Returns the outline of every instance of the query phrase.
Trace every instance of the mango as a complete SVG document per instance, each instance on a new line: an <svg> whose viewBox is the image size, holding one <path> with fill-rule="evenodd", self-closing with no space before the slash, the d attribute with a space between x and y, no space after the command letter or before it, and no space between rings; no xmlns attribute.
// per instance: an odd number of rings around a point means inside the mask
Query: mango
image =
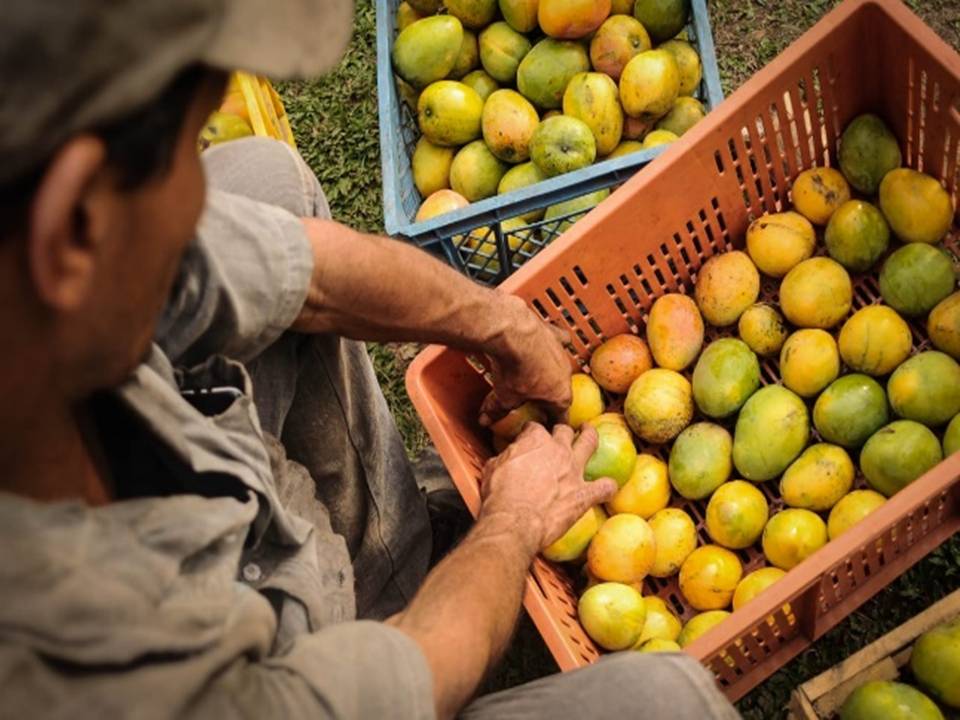
<svg viewBox="0 0 960 720"><path fill-rule="evenodd" d="M944 433L943 442L943 450L944 456L948 456L960 450L960 413L950 421Z"/></svg>
<svg viewBox="0 0 960 720"><path fill-rule="evenodd" d="M634 118L626 115L624 119L624 125L623 138L627 140L640 140L653 129L657 119L655 118Z"/></svg>
<svg viewBox="0 0 960 720"><path fill-rule="evenodd" d="M699 86L702 79L702 68L699 55L689 42L683 40L673 39L660 44L659 48L670 52L676 61L680 72L680 83L679 92L680 96L691 96Z"/></svg>
<svg viewBox="0 0 960 720"><path fill-rule="evenodd" d="M860 454L860 467L869 485L888 498L907 486L941 461L943 457L940 442L929 428L911 420L899 420L891 423L877 431L865 444Z"/></svg>
<svg viewBox="0 0 960 720"><path fill-rule="evenodd" d="M784 385L802 397L813 397L838 377L840 369L840 359L836 343L830 334L821 329L802 329L790 335L783 346L780 357L780 370Z"/></svg>
<svg viewBox="0 0 960 720"><path fill-rule="evenodd" d="M908 359L895 370L888 381L887 392L893 411L900 417L922 423L930 427L936 427L944 424L960 411L960 364L948 355L938 351L924 351Z"/></svg>
<svg viewBox="0 0 960 720"><path fill-rule="evenodd" d="M839 378L830 384L816 400L813 413L815 427L823 439L847 448L858 448L875 432L889 421L886 396L882 387L872 378L864 374L854 373Z"/></svg>
<svg viewBox="0 0 960 720"><path fill-rule="evenodd" d="M564 419L565 423L578 430L582 424L602 414L604 410L604 402L600 388L590 376L583 373L574 373L571 377L571 386L572 398Z"/></svg>
<svg viewBox="0 0 960 720"><path fill-rule="evenodd" d="M478 43L476 34L469 30L465 29L462 44L453 68L447 76L451 79L460 79L479 66L479 54Z"/></svg>
<svg viewBox="0 0 960 720"><path fill-rule="evenodd" d="M500 21L492 24L481 32L479 42L479 49L480 61L485 71L493 78L500 83L511 84L515 81L520 63L532 48L530 41L505 22Z"/></svg>
<svg viewBox="0 0 960 720"><path fill-rule="evenodd" d="M947 353L956 359L960 359L960 292L956 292L944 299L933 308L928 318L927 325L928 334L932 343L937 349Z"/></svg>
<svg viewBox="0 0 960 720"><path fill-rule="evenodd" d="M656 596L648 596L643 599L646 606L646 619L643 632L635 647L639 649L642 644L654 639L671 641L675 642L682 628L682 623L673 611L669 609L664 600Z"/></svg>
<svg viewBox="0 0 960 720"><path fill-rule="evenodd" d="M882 120L875 115L865 114L857 117L847 126L841 138L839 154L839 163L844 176L854 188L865 195L875 195L884 176L890 171L901 166L902 159L897 139Z"/></svg>
<svg viewBox="0 0 960 720"><path fill-rule="evenodd" d="M593 353L590 359L591 374L600 386L609 392L621 394L626 393L634 380L653 366L652 356L646 343L643 339L631 334L619 334L602 343Z"/></svg>
<svg viewBox="0 0 960 720"><path fill-rule="evenodd" d="M498 158L506 162L514 163L526 161L530 154L530 145L535 131L540 123L538 114L532 104L516 91L507 89L500 89L491 94L484 105L481 123L484 142L490 151Z"/></svg>
<svg viewBox="0 0 960 720"><path fill-rule="evenodd" d="M689 366L696 358L702 346L704 334L703 320L694 300L686 295L675 293L668 293L657 299L650 308L646 331L648 345L657 365L663 368L679 371Z"/></svg>
<svg viewBox="0 0 960 720"><path fill-rule="evenodd" d="M653 564L656 550L653 532L647 522L638 516L630 514L621 514L610 517L601 527L590 544L587 555L587 567L596 578L612 582L633 583L641 581L645 578Z"/></svg>
<svg viewBox="0 0 960 720"><path fill-rule="evenodd" d="M633 647L636 651L645 653L650 652L680 652L682 647L675 641L667 640L660 638L653 638Z"/></svg>
<svg viewBox="0 0 960 720"><path fill-rule="evenodd" d="M680 571L679 584L681 592L691 607L700 611L724 609L730 605L734 592L742 577L743 571L740 561L734 553L724 548L714 545L705 545L693 551L683 564Z"/></svg>
<svg viewBox="0 0 960 720"><path fill-rule="evenodd" d="M693 521L687 513L677 508L664 508L655 513L649 520L649 525L654 534L656 550L654 563L649 574L654 577L665 578L677 574L686 559L697 546L697 529Z"/></svg>
<svg viewBox="0 0 960 720"><path fill-rule="evenodd" d="M902 315L911 316L925 315L956 289L956 279L952 259L940 248L919 243L911 243L893 252L884 262L879 278L879 287L884 301Z"/></svg>
<svg viewBox="0 0 960 720"><path fill-rule="evenodd" d="M768 357L779 353L788 335L788 331L780 314L776 309L766 303L757 303L744 311L738 322L738 332L742 340L759 356Z"/></svg>
<svg viewBox="0 0 960 720"><path fill-rule="evenodd" d="M842 447L826 443L819 443L808 447L787 469L780 480L780 492L785 504L791 507L803 508L817 512L827 511L852 489L856 470L849 456Z"/></svg>
<svg viewBox="0 0 960 720"><path fill-rule="evenodd" d="M497 193L502 194L533 185L547 179L546 175L532 162L527 162L511 168L505 173L498 186ZM544 210L540 209L533 209L519 216L523 220L528 223L535 222L543 218Z"/></svg>
<svg viewBox="0 0 960 720"><path fill-rule="evenodd" d="M910 659L910 667L913 675L922 687L929 692L931 696L945 705L956 710L960 708L960 618L955 617L925 632L914 644Z"/></svg>
<svg viewBox="0 0 960 720"><path fill-rule="evenodd" d="M895 235L905 242L938 243L951 227L954 213L953 203L948 193L937 180L930 176L907 168L898 168L886 174L880 184L879 193L879 206Z"/></svg>
<svg viewBox="0 0 960 720"><path fill-rule="evenodd" d="M597 156L606 156L616 148L621 139L623 127L623 114L619 101L617 85L610 77L601 73L592 72L576 74L568 84L563 97L563 114L581 120L588 126L594 137Z"/></svg>
<svg viewBox="0 0 960 720"><path fill-rule="evenodd" d="M632 476L637 457L637 452L628 428L615 423L604 423L596 426L598 437L598 446L589 459L584 469L584 480L591 481L606 477L615 480L621 489Z"/></svg>
<svg viewBox="0 0 960 720"><path fill-rule="evenodd" d="M669 112L656 123L656 129L669 131L680 137L706 116L706 112L700 101L692 97L681 96L677 98Z"/></svg>
<svg viewBox="0 0 960 720"><path fill-rule="evenodd" d="M772 277L782 277L798 264L812 256L816 245L816 236L811 222L798 213L790 211L776 214L767 214L756 220L748 227L746 242L749 255L757 267L764 273Z"/></svg>
<svg viewBox="0 0 960 720"><path fill-rule="evenodd" d="M543 109L559 109L562 105L563 95L571 79L578 73L590 71L589 58L585 49L580 43L546 38L535 45L520 63L517 73L517 89L534 104Z"/></svg>
<svg viewBox="0 0 960 720"><path fill-rule="evenodd" d="M630 513L649 519L666 507L670 499L670 488L667 465L660 459L652 455L642 453L637 455L633 470L626 484L622 486L608 503L608 508L611 514ZM627 427L625 422L623 428Z"/></svg>
<svg viewBox="0 0 960 720"><path fill-rule="evenodd" d="M710 343L699 357L692 376L692 392L698 408L706 415L713 418L723 418L734 414L760 386L760 368L758 359L745 343L734 338L722 338Z"/></svg>
<svg viewBox="0 0 960 720"><path fill-rule="evenodd" d="M463 147L455 156L450 169L451 188L473 202L495 195L499 183L507 169L507 165L495 156L482 140L477 140Z"/></svg>
<svg viewBox="0 0 960 720"><path fill-rule="evenodd" d="M634 0L612 0L611 5L611 15L631 15L633 11Z"/></svg>
<svg viewBox="0 0 960 720"><path fill-rule="evenodd" d="M479 96L483 102L495 91L500 88L497 83L485 70L474 70L462 78L461 82L475 91Z"/></svg>
<svg viewBox="0 0 960 720"><path fill-rule="evenodd" d="M720 327L728 326L737 322L741 314L757 300L760 288L760 278L756 267L745 252L738 251L730 251L710 257L699 271L695 288L695 299L702 315L710 324Z"/></svg>
<svg viewBox="0 0 960 720"><path fill-rule="evenodd" d="M769 506L762 492L752 484L739 479L721 484L712 495L707 506L705 524L708 535L717 544L728 549L743 549L753 545L760 537L769 517Z"/></svg>
<svg viewBox="0 0 960 720"><path fill-rule="evenodd" d="M520 33L527 33L536 29L538 25L537 17L538 13L539 0L499 0L500 11L505 21L516 31Z"/></svg>
<svg viewBox="0 0 960 720"><path fill-rule="evenodd" d="M650 443L664 443L676 437L691 421L693 414L693 403L690 383L679 373L663 368L654 368L644 373L634 381L629 390L624 405L624 414L631 429L637 436Z"/></svg>
<svg viewBox="0 0 960 720"><path fill-rule="evenodd" d="M943 715L932 700L915 688L904 683L884 680L874 680L865 683L854 689L846 699L840 709L839 716L841 720L872 720L877 717L886 720L945 720Z"/></svg>
<svg viewBox="0 0 960 720"><path fill-rule="evenodd" d="M424 15L421 14L406 1L400 3L397 9L396 18L396 24L397 32L401 32L418 20L423 19Z"/></svg>
<svg viewBox="0 0 960 720"><path fill-rule="evenodd" d="M725 482L729 478L732 468L731 456L732 440L727 430L716 424L703 422L689 426L678 436L671 449L668 463L670 483L683 498L694 500L706 498Z"/></svg>
<svg viewBox="0 0 960 720"><path fill-rule="evenodd" d="M590 43L590 59L594 69L598 72L606 74L615 81L619 81L623 70L629 61L639 53L651 49L652 45L649 35L641 23L629 15L611 15L599 28Z"/></svg>
<svg viewBox="0 0 960 720"><path fill-rule="evenodd" d="M396 39L392 52L393 65L399 76L419 90L448 76L455 66L463 41L464 33L462 24L457 18L449 16L431 16L415 22L402 31Z"/></svg>
<svg viewBox="0 0 960 720"><path fill-rule="evenodd" d="M594 506L586 511L563 535L544 549L542 553L545 558L554 562L572 562L578 560L584 556L591 541L608 516L600 506Z"/></svg>
<svg viewBox="0 0 960 720"><path fill-rule="evenodd" d="M903 362L909 355L912 344L912 338L909 326L895 311L888 307L880 305L872 305L858 311L846 321L841 330L838 341L839 350L844 363L852 370L874 376L886 375Z"/></svg>
<svg viewBox="0 0 960 720"><path fill-rule="evenodd" d="M794 181L792 188L792 196L794 209L816 225L826 225L834 212L843 204L850 200L850 189L843 175L836 169L825 167L814 167L800 173Z"/></svg>
<svg viewBox="0 0 960 720"><path fill-rule="evenodd" d="M641 634L646 620L646 608L641 593L634 588L622 583L607 582L594 585L585 591L578 602L578 617L586 632L591 639L604 649L614 651L627 649L635 645Z"/></svg>
<svg viewBox="0 0 960 720"><path fill-rule="evenodd" d="M647 149L670 144L679 139L677 135L667 130L655 129L645 135L642 144L642 149Z"/></svg>
<svg viewBox="0 0 960 720"><path fill-rule="evenodd" d="M465 28L479 29L490 24L496 15L498 8L497 0L442 0L450 16L459 18Z"/></svg>
<svg viewBox="0 0 960 720"><path fill-rule="evenodd" d="M700 613L692 617L683 627L677 641L681 648L685 647L730 616L730 612L723 610L714 610Z"/></svg>
<svg viewBox="0 0 960 720"><path fill-rule="evenodd" d="M414 183L421 195L426 197L439 190L449 188L449 177L450 169L455 153L455 149L433 145L425 137L421 137L418 141L411 160Z"/></svg>
<svg viewBox="0 0 960 720"><path fill-rule="evenodd" d="M589 125L576 118L564 115L543 120L535 129L530 142L530 158L545 175L551 177L573 171L591 165L597 156L596 142Z"/></svg>
<svg viewBox="0 0 960 720"><path fill-rule="evenodd" d="M634 7L634 15L647 29L655 42L660 43L667 41L675 37L683 30L687 23L690 10L690 0L636 0Z"/></svg>
<svg viewBox="0 0 960 720"><path fill-rule="evenodd" d="M734 436L733 451L734 464L741 476L756 483L778 477L803 450L809 438L809 420L806 406L800 398L788 389L775 385L769 385L755 392L745 403L737 419Z"/></svg>
<svg viewBox="0 0 960 720"><path fill-rule="evenodd" d="M502 418L492 424L489 428L494 435L510 440L515 439L529 422L534 422L545 425L547 424L547 418L545 413L538 405L528 401L513 409Z"/></svg>
<svg viewBox="0 0 960 720"><path fill-rule="evenodd" d="M588 211L599 204L608 197L610 193L609 189L603 189L570 200L564 201L548 207L544 215L544 220L554 220L571 217L557 223L555 231L558 235L563 234L578 220L583 216L584 211Z"/></svg>
<svg viewBox="0 0 960 720"><path fill-rule="evenodd" d="M400 98L405 105L416 115L418 103L420 94L418 90L404 80L398 75L394 75L394 79L397 86L397 91Z"/></svg>
<svg viewBox="0 0 960 720"><path fill-rule="evenodd" d="M787 571L799 564L828 542L827 526L821 517L810 510L799 508L789 508L774 514L764 529L762 537L762 546L765 557L774 566Z"/></svg>
<svg viewBox="0 0 960 720"><path fill-rule="evenodd" d="M423 222L443 214L465 207L469 205L469 201L461 195L452 190L443 189L435 192L425 199L421 205L415 218L416 222Z"/></svg>
<svg viewBox="0 0 960 720"><path fill-rule="evenodd" d="M642 143L632 140L624 140L608 155L606 159L611 159L626 156L644 149Z"/></svg>
<svg viewBox="0 0 960 720"><path fill-rule="evenodd" d="M645 119L654 119L664 115L670 110L679 95L681 78L679 67L672 53L666 50L657 49L640 52L628 62L622 72L619 83L620 96L624 111L630 116Z"/></svg>
<svg viewBox="0 0 960 720"><path fill-rule="evenodd" d="M880 211L873 204L860 200L849 200L838 207L828 222L825 235L825 242L829 255L851 272L861 273L869 271L877 260L886 252L889 242L890 232L888 224Z"/></svg>
<svg viewBox="0 0 960 720"><path fill-rule="evenodd" d="M852 303L852 285L849 275L841 265L830 258L818 257L803 261L788 272L781 283L779 297L781 308L787 319L796 326L804 328L830 328L840 323L849 313Z"/></svg>
<svg viewBox="0 0 960 720"><path fill-rule="evenodd" d="M771 567L763 567L746 575L738 585L733 597L732 604L734 610L741 608L785 576L786 572L779 568Z"/></svg>
<svg viewBox="0 0 960 720"><path fill-rule="evenodd" d="M436 14L439 10L442 4L441 0L407 0L412 8L422 15L427 16Z"/></svg>
<svg viewBox="0 0 960 720"><path fill-rule="evenodd" d="M483 101L475 90L460 82L441 80L430 85L421 93L418 102L418 124L423 135L435 145L454 146L464 145L480 137Z"/></svg>
<svg viewBox="0 0 960 720"><path fill-rule="evenodd" d="M212 112L198 138L197 147L201 152L211 146L219 144L244 137L248 137L254 134L252 127L247 120L238 115L218 110Z"/></svg>
<svg viewBox="0 0 960 720"><path fill-rule="evenodd" d="M863 489L854 490L843 497L832 507L828 519L828 536L831 541L835 539L862 520L868 515L880 507L887 500L884 496L874 490Z"/></svg>
<svg viewBox="0 0 960 720"><path fill-rule="evenodd" d="M584 37L597 29L610 14L611 0L539 0L538 21L541 28L548 36L560 39L576 39Z"/></svg>

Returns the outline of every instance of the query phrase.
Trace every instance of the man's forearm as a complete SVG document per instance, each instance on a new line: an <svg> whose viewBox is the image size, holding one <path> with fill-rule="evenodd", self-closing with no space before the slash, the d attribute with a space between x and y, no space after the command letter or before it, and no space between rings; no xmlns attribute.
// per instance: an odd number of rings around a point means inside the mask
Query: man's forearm
<svg viewBox="0 0 960 720"><path fill-rule="evenodd" d="M501 513L481 518L465 540L430 573L410 605L390 622L415 640L422 649L433 672L435 700L439 718L452 717L472 696L487 671L502 655L512 634L520 607L526 573L537 550L538 531L509 514Z"/></svg>
<svg viewBox="0 0 960 720"><path fill-rule="evenodd" d="M523 337L524 323L533 325L520 300L480 286L424 252L398 241L359 233L332 221L305 219L304 223L314 251L315 267L308 300L293 329L308 332L334 332L354 339L426 342L439 343L470 351L499 351L509 355L511 348L504 345Z"/></svg>

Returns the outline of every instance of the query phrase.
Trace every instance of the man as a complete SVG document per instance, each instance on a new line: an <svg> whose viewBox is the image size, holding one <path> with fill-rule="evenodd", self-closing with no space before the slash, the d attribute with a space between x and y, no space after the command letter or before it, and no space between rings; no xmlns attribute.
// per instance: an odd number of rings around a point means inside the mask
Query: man
<svg viewBox="0 0 960 720"><path fill-rule="evenodd" d="M651 716L729 716L708 674L688 657L628 655L468 704L482 678L503 652L517 617L525 572L536 553L615 489L610 480L584 483L581 472L596 443L595 432L532 425L484 470L482 513L467 538L423 579L429 546L426 511L360 344L342 338L440 342L490 356L499 411L528 397L559 409L569 401L569 366L557 336L518 300L476 286L410 246L353 232L329 220L317 181L286 146L268 141L238 142L207 154L208 193L195 137L223 94L227 68L243 67L278 77L317 75L334 63L349 36L350 8L343 0L291 0L265 5L254 0L144 0L116 3L18 0L6 8L0 62L5 73L0 111L0 325L5 339L0 376L0 539L7 559L0 568L0 717L454 717L535 716L647 710Z"/></svg>

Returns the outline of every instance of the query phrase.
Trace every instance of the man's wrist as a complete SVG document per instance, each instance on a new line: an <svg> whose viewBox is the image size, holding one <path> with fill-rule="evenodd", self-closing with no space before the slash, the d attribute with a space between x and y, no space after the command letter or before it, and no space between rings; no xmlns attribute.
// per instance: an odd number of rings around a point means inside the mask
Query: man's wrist
<svg viewBox="0 0 960 720"><path fill-rule="evenodd" d="M538 334L542 331L541 323L520 297L498 293L500 302L495 304L490 316L495 325L486 352L500 361L502 365L508 366L519 364L531 347L535 347Z"/></svg>
<svg viewBox="0 0 960 720"><path fill-rule="evenodd" d="M476 532L481 535L490 537L508 535L515 541L517 547L532 561L533 557L541 550L544 533L544 525L542 519L534 510L485 508L481 510L476 527Z"/></svg>

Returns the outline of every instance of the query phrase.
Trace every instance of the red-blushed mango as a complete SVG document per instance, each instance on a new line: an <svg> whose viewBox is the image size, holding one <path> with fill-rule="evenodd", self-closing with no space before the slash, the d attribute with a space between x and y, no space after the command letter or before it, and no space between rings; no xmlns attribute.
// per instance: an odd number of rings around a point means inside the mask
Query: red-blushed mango
<svg viewBox="0 0 960 720"><path fill-rule="evenodd" d="M695 360L703 344L704 332L703 320L695 301L689 296L677 293L668 293L657 299L651 307L646 330L648 345L658 366L668 369L678 371L685 369Z"/></svg>
<svg viewBox="0 0 960 720"><path fill-rule="evenodd" d="M870 487L888 498L911 483L941 461L943 457L941 445L935 434L926 426L911 420L898 420L889 424L875 433L865 444L860 454L860 467Z"/></svg>
<svg viewBox="0 0 960 720"><path fill-rule="evenodd" d="M780 286L779 299L784 314L791 323L802 328L831 328L841 322L849 313L852 303L852 284L848 273L839 263L827 257L816 257L801 262L787 273Z"/></svg>
<svg viewBox="0 0 960 720"><path fill-rule="evenodd" d="M421 195L426 198L439 190L450 188L449 181L450 167L456 152L454 148L438 146L431 143L425 137L421 137L417 143L411 161L414 183Z"/></svg>
<svg viewBox="0 0 960 720"><path fill-rule="evenodd" d="M828 510L850 491L853 485L855 470L853 463L844 449L836 445L825 443L818 443L806 449L787 469L781 478L780 487L781 496L786 505L821 512Z"/></svg>
<svg viewBox="0 0 960 720"><path fill-rule="evenodd" d="M672 107L679 94L681 78L679 68L673 54L666 50L655 49L642 52L631 59L622 71L619 83L621 101L624 110L629 116L646 119L656 119L666 114Z"/></svg>
<svg viewBox="0 0 960 720"><path fill-rule="evenodd" d="M784 385L802 397L813 397L835 380L840 372L840 358L836 343L830 334L820 329L803 329L797 331L788 337L781 351L780 360L780 370Z"/></svg>
<svg viewBox="0 0 960 720"><path fill-rule="evenodd" d="M695 288L695 296L697 304L703 316L710 324L720 327L731 325L736 322L745 310L756 302L760 288L760 278L756 267L745 252L731 251L710 257L699 271Z"/></svg>
<svg viewBox="0 0 960 720"><path fill-rule="evenodd" d="M634 380L653 366L653 362L648 346L644 340L632 334L622 334L613 337L601 344L593 353L590 360L591 374L600 386L607 391L620 394L626 393Z"/></svg>
<svg viewBox="0 0 960 720"><path fill-rule="evenodd" d="M716 545L705 545L693 551L684 562L680 571L679 584L681 592L691 607L700 611L725 609L730 605L734 592L742 577L743 573L741 562L733 552Z"/></svg>
<svg viewBox="0 0 960 720"><path fill-rule="evenodd" d="M764 567L747 574L738 585L732 600L733 609L737 610L745 605L786 575L784 570L774 567Z"/></svg>
<svg viewBox="0 0 960 720"><path fill-rule="evenodd" d="M790 570L828 542L827 528L822 518L812 511L798 508L788 508L773 515L764 530L762 540L762 546L765 557L773 565L784 570Z"/></svg>
<svg viewBox="0 0 960 720"><path fill-rule="evenodd" d="M463 41L463 26L457 18L446 16L432 16L415 22L407 27L398 35L392 50L392 61L397 74L414 87L420 89L447 76L455 66Z"/></svg>
<svg viewBox="0 0 960 720"><path fill-rule="evenodd" d="M617 492L607 505L610 514L631 513L647 519L666 507L670 499L670 487L666 463L652 455L642 453L637 455L632 474L626 483ZM601 417L587 423L593 425L600 422ZM628 428L624 420L623 427Z"/></svg>
<svg viewBox="0 0 960 720"><path fill-rule="evenodd" d="M423 135L432 143L443 146L455 146L464 145L480 137L482 112L484 103L477 92L470 87L457 81L442 80L429 85L420 95L418 101L418 124Z"/></svg>
<svg viewBox="0 0 960 720"><path fill-rule="evenodd" d="M861 489L852 491L839 500L831 509L828 519L828 534L830 541L834 540L881 506L887 499L875 490Z"/></svg>
<svg viewBox="0 0 960 720"><path fill-rule="evenodd" d="M634 381L629 390L624 405L624 413L631 430L642 439L652 443L664 443L676 437L691 421L693 414L693 403L690 383L681 375L674 371L661 368L654 368L644 373Z"/></svg>
<svg viewBox="0 0 960 720"><path fill-rule="evenodd" d="M706 498L729 478L732 468L731 456L732 440L728 431L721 426L711 423L701 422L688 427L681 432L671 448L668 466L670 483L679 495L687 499L698 500Z"/></svg>
<svg viewBox="0 0 960 720"><path fill-rule="evenodd" d="M639 516L630 514L620 514L609 518L601 527L594 537L588 549L587 564L589 570L597 579L615 582L634 583L644 579L653 565L656 550L653 532L647 522Z"/></svg>
<svg viewBox="0 0 960 720"><path fill-rule="evenodd" d="M743 406L737 419L733 447L733 462L742 477L755 482L770 480L780 475L803 450L809 439L809 420L806 406L798 396L782 386L768 385L754 393Z"/></svg>
<svg viewBox="0 0 960 720"><path fill-rule="evenodd" d="M627 584L612 582L606 582L594 585L585 591L578 602L578 617L587 634L602 648L613 651L628 649L635 645L641 634L646 621L646 606L640 592Z"/></svg>
<svg viewBox="0 0 960 720"><path fill-rule="evenodd" d="M532 402L528 401L510 411L502 418L491 425L490 430L497 436L510 440L515 439L530 421L546 425L547 417L543 410L537 405Z"/></svg>
<svg viewBox="0 0 960 720"><path fill-rule="evenodd" d="M451 188L473 202L495 195L500 181L507 170L508 166L493 154L483 140L477 140L466 145L458 151L451 165L450 174Z"/></svg>
<svg viewBox="0 0 960 720"><path fill-rule="evenodd" d="M484 141L491 152L499 159L511 163L523 162L529 159L531 142L535 131L540 123L538 113L531 103L518 92L508 89L501 89L490 95L484 106L482 116L482 131Z"/></svg>
<svg viewBox="0 0 960 720"><path fill-rule="evenodd" d="M960 411L960 364L947 354L937 351L925 351L911 357L893 371L887 385L887 394L894 412L900 417L922 423L930 427L939 427L947 422Z"/></svg>
<svg viewBox="0 0 960 720"><path fill-rule="evenodd" d="M758 303L745 310L738 322L738 332L742 340L759 356L768 357L779 353L788 335L788 331L781 315L774 307L764 303Z"/></svg>
<svg viewBox="0 0 960 720"><path fill-rule="evenodd" d="M679 95L684 96L691 96L699 86L702 79L702 68L699 56L690 43L683 40L673 39L660 44L659 48L670 52L677 62L680 73L680 80Z"/></svg>
<svg viewBox="0 0 960 720"><path fill-rule="evenodd" d="M546 110L559 109L562 105L563 95L570 80L579 72L586 72L590 70L589 56L582 43L546 38L535 45L521 62L517 72L517 89L532 102L540 108Z"/></svg>
<svg viewBox="0 0 960 720"><path fill-rule="evenodd" d="M710 538L719 545L731 549L742 549L751 546L760 538L769 516L769 506L763 494L754 484L741 480L734 480L720 485L712 495L707 505L705 525Z"/></svg>
<svg viewBox="0 0 960 720"><path fill-rule="evenodd" d="M539 0L499 0L499 9L505 20L516 32L527 33L536 29Z"/></svg>
<svg viewBox="0 0 960 720"><path fill-rule="evenodd" d="M954 209L950 196L940 183L931 176L906 168L898 168L886 174L880 184L879 193L879 205L895 235L905 242L937 243L946 235L953 221Z"/></svg>
<svg viewBox="0 0 960 720"><path fill-rule="evenodd" d="M442 0L450 15L459 19L466 28L479 29L491 23L496 15L498 7L497 0Z"/></svg>
<svg viewBox="0 0 960 720"><path fill-rule="evenodd" d="M801 172L794 181L792 188L792 197L795 210L817 225L826 225L833 214L840 206L850 200L850 188L844 176L836 169L824 167L815 167Z"/></svg>
<svg viewBox="0 0 960 720"><path fill-rule="evenodd" d="M873 305L861 309L848 319L841 329L838 341L839 350L844 363L852 370L874 376L881 376L890 373L908 357L912 346L912 337L909 326L893 309L882 305Z"/></svg>
<svg viewBox="0 0 960 720"><path fill-rule="evenodd" d="M565 91L563 99L563 114L581 120L588 126L594 136L597 156L602 157L607 155L615 149L621 140L623 128L623 113L620 105L617 85L611 78L602 73L579 73L572 78Z"/></svg>
<svg viewBox="0 0 960 720"><path fill-rule="evenodd" d="M469 201L458 193L452 190L440 190L435 192L425 199L418 211L415 219L418 222L422 222L452 211L465 207L469 205Z"/></svg>
<svg viewBox="0 0 960 720"><path fill-rule="evenodd" d="M755 265L764 273L772 277L782 277L798 264L812 256L816 245L816 235L811 222L798 213L789 211L775 214L767 214L756 220L749 226L746 239L748 252Z"/></svg>
<svg viewBox="0 0 960 720"><path fill-rule="evenodd" d="M722 418L734 414L760 386L760 368L758 359L745 343L735 338L721 338L709 344L700 356L695 367L692 378L693 395L698 408L706 415L713 418Z"/></svg>
<svg viewBox="0 0 960 720"><path fill-rule="evenodd" d="M626 140L640 140L654 128L656 118L649 118L645 119L635 118L625 115L624 122L623 138Z"/></svg>
<svg viewBox="0 0 960 720"><path fill-rule="evenodd" d="M619 80L623 70L629 61L639 53L651 49L652 45L649 35L641 23L631 16L622 14L609 17L601 26L590 42L590 57L594 69L609 76L615 81Z"/></svg>
<svg viewBox="0 0 960 720"><path fill-rule="evenodd" d="M931 342L937 349L950 355L956 359L960 360L960 292L955 292L936 305L928 316L927 329Z"/></svg>
<svg viewBox="0 0 960 720"><path fill-rule="evenodd" d="M604 413L604 403L600 388L590 376L583 373L576 373L571 376L571 403L566 412L565 423L578 430L582 424Z"/></svg>
<svg viewBox="0 0 960 720"><path fill-rule="evenodd" d="M479 43L480 60L484 69L492 78L501 83L512 84L515 80L520 63L532 47L529 40L506 23L501 21L492 24L481 32Z"/></svg>
<svg viewBox="0 0 960 720"><path fill-rule="evenodd" d="M691 618L683 627L677 641L682 649L730 616L731 612L723 610L713 610L697 614Z"/></svg>
<svg viewBox="0 0 960 720"><path fill-rule="evenodd" d="M543 32L552 37L560 39L576 39L584 37L597 29L610 14L611 8L611 0L540 0L538 10L538 21Z"/></svg>
<svg viewBox="0 0 960 720"><path fill-rule="evenodd" d="M706 116L706 112L700 101L694 97L678 97L670 111L656 123L656 129L665 130L681 136Z"/></svg>
<svg viewBox="0 0 960 720"><path fill-rule="evenodd" d="M686 559L698 545L696 525L687 513L677 508L664 508L653 515L649 520L649 524L654 534L656 551L654 563L650 570L650 576L664 578L677 574Z"/></svg>
<svg viewBox="0 0 960 720"><path fill-rule="evenodd" d="M548 546L541 552L546 559L556 562L570 562L578 560L584 556L591 541L608 517L600 506L594 506L586 511L563 535Z"/></svg>

